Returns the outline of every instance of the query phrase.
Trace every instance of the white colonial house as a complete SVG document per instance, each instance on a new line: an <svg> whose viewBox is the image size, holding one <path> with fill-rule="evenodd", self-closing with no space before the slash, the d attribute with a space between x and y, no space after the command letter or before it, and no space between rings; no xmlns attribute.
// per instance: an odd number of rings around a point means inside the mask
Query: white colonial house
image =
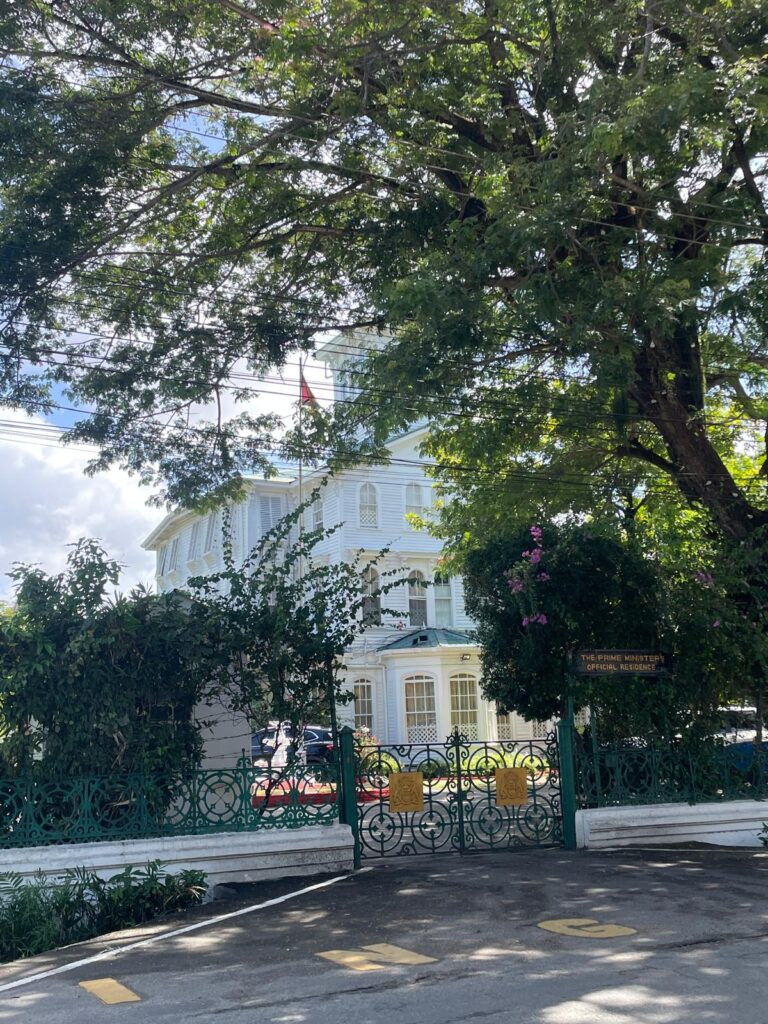
<svg viewBox="0 0 768 1024"><path fill-rule="evenodd" d="M424 426L387 442L392 462L345 470L329 478L313 508L308 527L339 527L316 547L314 557L329 561L352 561L361 550L372 557L386 547L390 550L378 567L382 571L397 569L412 582L389 591L384 599L371 595L366 612L372 624L346 656L346 681L355 701L338 708L340 722L369 730L382 743L443 742L457 725L469 739L526 739L541 734L541 727L513 715L500 716L480 692L479 648L471 636L472 623L465 610L462 578L439 573L441 542L427 532L410 526L409 513L427 513L433 504L433 481L425 475L419 448ZM182 511L168 514L142 545L155 553L158 591L183 587L188 577L221 568L221 520L216 512L203 517ZM232 539L235 558L244 558L264 533L299 502L299 479L293 471L268 479L248 478L246 498L232 510ZM219 711L206 743L208 765L230 761L250 746L250 726ZM334 339L316 353L332 374L335 399L347 400L353 392L349 385L349 337ZM303 475L303 495L307 495L325 476L322 468ZM377 573L373 569L367 581L372 593L377 589Z"/></svg>

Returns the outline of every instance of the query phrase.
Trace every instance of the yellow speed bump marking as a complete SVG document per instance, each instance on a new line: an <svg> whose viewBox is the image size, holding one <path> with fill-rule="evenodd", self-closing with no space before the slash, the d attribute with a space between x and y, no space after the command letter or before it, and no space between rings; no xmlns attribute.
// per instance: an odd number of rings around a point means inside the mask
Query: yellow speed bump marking
<svg viewBox="0 0 768 1024"><path fill-rule="evenodd" d="M588 918L566 918L539 922L537 927L559 934L569 936L596 938L605 938L622 937L636 934L636 929L621 925L605 922L601 922Z"/></svg>
<svg viewBox="0 0 768 1024"><path fill-rule="evenodd" d="M317 955L345 967L360 971L371 971L384 969L384 965L411 965L431 963L436 962L435 958L422 955L388 943L378 943L363 946L359 949L353 950L336 949L318 953Z"/></svg>
<svg viewBox="0 0 768 1024"><path fill-rule="evenodd" d="M140 1001L140 996L122 984L111 978L102 978L78 983L81 987L99 999L104 1003L109 1005L130 1002Z"/></svg>

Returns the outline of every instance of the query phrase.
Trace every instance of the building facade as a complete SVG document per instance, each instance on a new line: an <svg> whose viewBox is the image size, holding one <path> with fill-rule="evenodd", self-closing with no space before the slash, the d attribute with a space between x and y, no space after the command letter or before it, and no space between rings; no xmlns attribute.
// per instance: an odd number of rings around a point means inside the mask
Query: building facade
<svg viewBox="0 0 768 1024"><path fill-rule="evenodd" d="M339 708L339 721L367 730L382 743L443 742L457 726L469 739L525 739L542 734L542 727L513 715L502 716L481 696L479 650L471 635L472 623L465 609L462 579L440 572L441 542L412 523L411 516L427 516L434 503L433 481L426 476L419 448L424 426L388 442L391 460L387 465L359 466L330 476L308 515L307 528L337 528L314 549L314 557L330 564L389 551L365 580L370 593L364 613L371 625L346 656L345 682L355 701ZM200 517L188 511L169 514L144 542L144 547L156 552L158 591L182 587L189 577L221 569L222 546L220 513ZM265 533L300 501L299 480L293 472L267 480L254 478L246 480L246 498L232 509L232 540L234 559L243 559ZM349 356L346 345L331 342L317 353L331 369L336 399L349 400ZM409 580L378 597L379 574L392 569ZM321 469L304 474L302 495L309 495L325 476ZM244 725L232 735L233 747L238 753L249 727ZM218 736L216 758L225 758L227 751Z"/></svg>

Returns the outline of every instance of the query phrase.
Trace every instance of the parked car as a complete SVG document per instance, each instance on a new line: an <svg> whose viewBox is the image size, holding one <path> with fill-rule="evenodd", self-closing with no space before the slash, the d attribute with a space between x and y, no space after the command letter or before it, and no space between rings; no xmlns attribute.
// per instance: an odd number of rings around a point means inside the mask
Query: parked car
<svg viewBox="0 0 768 1024"><path fill-rule="evenodd" d="M334 760L334 750L332 730L324 725L305 725L302 739L297 749L299 759L309 765L326 765ZM270 723L270 725L252 734L251 743L252 760L271 762L278 747L287 747L293 737L293 729L289 723Z"/></svg>

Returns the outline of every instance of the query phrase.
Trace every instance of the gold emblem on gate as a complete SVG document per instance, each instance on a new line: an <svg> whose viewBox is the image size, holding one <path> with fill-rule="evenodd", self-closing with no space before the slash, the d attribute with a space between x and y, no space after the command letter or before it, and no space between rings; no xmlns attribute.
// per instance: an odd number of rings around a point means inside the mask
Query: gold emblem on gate
<svg viewBox="0 0 768 1024"><path fill-rule="evenodd" d="M510 768L499 768L495 770L496 792L496 806L515 806L528 804L528 770L524 767L512 767Z"/></svg>
<svg viewBox="0 0 768 1024"><path fill-rule="evenodd" d="M392 812L419 812L424 810L423 781L423 772L416 771L389 774L389 807Z"/></svg>

